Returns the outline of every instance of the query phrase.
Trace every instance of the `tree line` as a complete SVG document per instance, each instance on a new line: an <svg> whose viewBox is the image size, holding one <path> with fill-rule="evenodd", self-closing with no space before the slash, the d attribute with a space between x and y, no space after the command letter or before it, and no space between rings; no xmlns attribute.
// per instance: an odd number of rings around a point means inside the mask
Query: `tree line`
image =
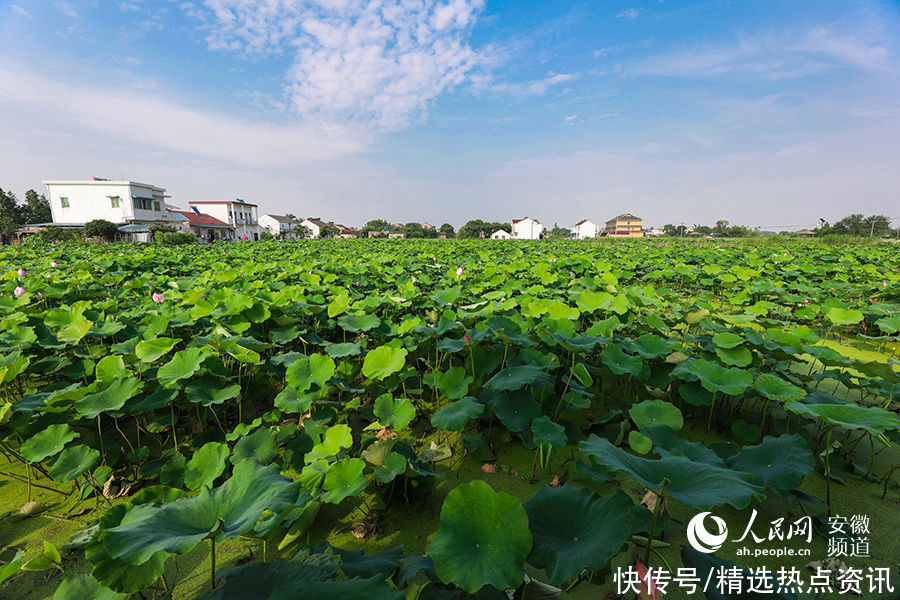
<svg viewBox="0 0 900 600"><path fill-rule="evenodd" d="M0 238L4 243L8 243L14 235L16 230L28 224L52 222L52 216L49 202L43 194L39 194L32 189L26 192L24 203L20 203L15 194L10 191L6 191L0 188Z"/></svg>

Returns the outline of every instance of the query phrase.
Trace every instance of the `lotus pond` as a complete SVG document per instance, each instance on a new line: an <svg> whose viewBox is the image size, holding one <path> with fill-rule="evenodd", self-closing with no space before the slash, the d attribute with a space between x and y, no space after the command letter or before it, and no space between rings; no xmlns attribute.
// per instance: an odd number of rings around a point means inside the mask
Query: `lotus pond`
<svg viewBox="0 0 900 600"><path fill-rule="evenodd" d="M703 598L844 598L853 577L865 598L895 597L900 587L900 463L897 394L900 390L900 244L637 242L612 243L373 240L321 240L170 247L125 244L1 247L0 259L0 597L30 600L211 599Z"/></svg>

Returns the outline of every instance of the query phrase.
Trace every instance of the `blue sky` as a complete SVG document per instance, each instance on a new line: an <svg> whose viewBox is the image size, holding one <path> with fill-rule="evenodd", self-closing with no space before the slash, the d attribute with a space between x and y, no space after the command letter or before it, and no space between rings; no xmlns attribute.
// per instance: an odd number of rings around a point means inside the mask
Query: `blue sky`
<svg viewBox="0 0 900 600"><path fill-rule="evenodd" d="M261 211L323 217L355 225L374 217L460 224L471 218L503 220L529 215L549 224L569 225L585 217L600 222L626 210L642 216L649 225L711 223L719 218L769 229L797 229L858 211L900 218L900 4L894 1L534 2L463 0L380 0L32 1L0 1L0 115L0 186L20 194L49 178L123 177L166 187L176 203L238 196L259 203Z"/></svg>

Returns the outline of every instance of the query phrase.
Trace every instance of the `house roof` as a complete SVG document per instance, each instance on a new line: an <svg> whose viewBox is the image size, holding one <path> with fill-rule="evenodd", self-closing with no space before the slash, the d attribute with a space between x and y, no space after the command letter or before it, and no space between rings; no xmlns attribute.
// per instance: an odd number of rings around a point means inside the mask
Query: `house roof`
<svg viewBox="0 0 900 600"><path fill-rule="evenodd" d="M262 216L267 216L281 223L288 223L297 224L301 222L288 216L269 214L267 214Z"/></svg>
<svg viewBox="0 0 900 600"><path fill-rule="evenodd" d="M577 227L589 221L589 219L583 219L575 224L574 227Z"/></svg>
<svg viewBox="0 0 900 600"><path fill-rule="evenodd" d="M202 213L198 214L192 211L169 211L174 213L179 214L186 218L192 225L197 225L211 227L220 227L229 228L230 226L226 223L210 215L204 214Z"/></svg>
<svg viewBox="0 0 900 600"><path fill-rule="evenodd" d="M541 223L537 220L527 216L521 219L512 219L511 223L514 225L522 221L530 219L536 223Z"/></svg>
<svg viewBox="0 0 900 600"><path fill-rule="evenodd" d="M187 203L191 205L198 204L232 204L248 206L257 207L257 205L253 203L233 200L224 200L220 201L191 201Z"/></svg>
<svg viewBox="0 0 900 600"><path fill-rule="evenodd" d="M631 213L625 213L617 216L607 222L622 220L643 220L636 216Z"/></svg>
<svg viewBox="0 0 900 600"><path fill-rule="evenodd" d="M306 219L307 222L311 222L312 223L318 227L324 227L329 225L325 222L321 220L313 219Z"/></svg>

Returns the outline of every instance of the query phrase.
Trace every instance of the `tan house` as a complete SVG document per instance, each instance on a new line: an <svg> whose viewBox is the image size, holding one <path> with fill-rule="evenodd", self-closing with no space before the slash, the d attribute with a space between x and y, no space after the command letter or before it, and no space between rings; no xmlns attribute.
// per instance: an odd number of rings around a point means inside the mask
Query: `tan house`
<svg viewBox="0 0 900 600"><path fill-rule="evenodd" d="M796 233L797 236L809 238L817 236L816 232L806 229L808 230L803 230Z"/></svg>
<svg viewBox="0 0 900 600"><path fill-rule="evenodd" d="M639 238L644 237L642 226L642 219L630 213L623 213L606 222L605 229L605 235L616 237L626 237Z"/></svg>

